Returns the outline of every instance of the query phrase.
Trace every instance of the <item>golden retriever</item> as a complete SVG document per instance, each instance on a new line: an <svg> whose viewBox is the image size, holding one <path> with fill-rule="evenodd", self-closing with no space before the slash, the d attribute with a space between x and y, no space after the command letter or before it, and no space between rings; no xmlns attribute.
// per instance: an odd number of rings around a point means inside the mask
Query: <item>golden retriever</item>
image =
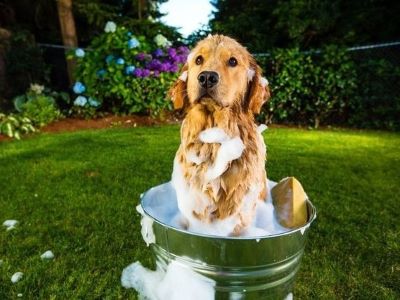
<svg viewBox="0 0 400 300"><path fill-rule="evenodd" d="M185 219L185 225L190 229L203 233L217 235L239 235L250 225L254 217L257 201L264 201L267 193L265 164L266 152L264 141L254 119L254 115L260 112L261 107L270 95L266 79L261 76L261 70L255 60L245 48L233 39L222 35L211 35L198 43L188 56L187 63L183 66L181 75L169 92L175 108L185 110L185 116L181 128L181 143L175 157L172 183L176 190L178 206Z"/></svg>

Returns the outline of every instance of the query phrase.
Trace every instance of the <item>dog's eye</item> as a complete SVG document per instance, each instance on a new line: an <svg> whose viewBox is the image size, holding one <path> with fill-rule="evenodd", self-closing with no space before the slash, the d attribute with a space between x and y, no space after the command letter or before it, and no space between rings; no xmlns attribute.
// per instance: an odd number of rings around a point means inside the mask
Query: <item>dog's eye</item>
<svg viewBox="0 0 400 300"><path fill-rule="evenodd" d="M204 59L203 58L200 54L196 59L195 62L197 65L201 65L202 64Z"/></svg>
<svg viewBox="0 0 400 300"><path fill-rule="evenodd" d="M233 67L237 66L238 63L236 58L232 57L231 57L228 62L229 66Z"/></svg>

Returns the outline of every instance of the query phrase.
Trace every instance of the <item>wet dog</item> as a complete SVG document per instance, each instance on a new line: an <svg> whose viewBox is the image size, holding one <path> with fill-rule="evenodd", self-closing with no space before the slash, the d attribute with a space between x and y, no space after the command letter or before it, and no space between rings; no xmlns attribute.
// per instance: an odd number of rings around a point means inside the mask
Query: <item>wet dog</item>
<svg viewBox="0 0 400 300"><path fill-rule="evenodd" d="M207 234L238 235L249 226L253 219L258 201L264 201L267 193L265 164L266 158L266 149L260 130L255 123L254 118L270 95L267 80L261 76L261 70L255 60L245 48L233 39L222 35L213 35L199 42L189 55L178 80L174 84L169 93L175 108L184 110L185 116L181 128L181 143L175 157L172 183L176 190L178 206L185 219L186 226Z"/></svg>

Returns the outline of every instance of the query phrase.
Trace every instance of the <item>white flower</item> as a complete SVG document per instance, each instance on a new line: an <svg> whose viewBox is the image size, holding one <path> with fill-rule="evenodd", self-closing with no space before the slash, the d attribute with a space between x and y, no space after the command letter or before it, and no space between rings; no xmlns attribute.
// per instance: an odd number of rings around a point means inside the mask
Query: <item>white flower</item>
<svg viewBox="0 0 400 300"><path fill-rule="evenodd" d="M157 34L154 38L154 42L158 45L156 46L163 47L170 46L171 44L171 42L167 40L168 39L161 34Z"/></svg>
<svg viewBox="0 0 400 300"><path fill-rule="evenodd" d="M75 51L75 54L76 56L81 58L85 56L85 51L83 49L79 48L78 47Z"/></svg>
<svg viewBox="0 0 400 300"><path fill-rule="evenodd" d="M97 107L100 106L100 103L95 99L91 97L89 97L88 101L89 105L93 107Z"/></svg>
<svg viewBox="0 0 400 300"><path fill-rule="evenodd" d="M113 33L114 32L116 31L116 27L117 27L115 23L111 21L108 21L105 26L104 31L108 33L109 32Z"/></svg>
<svg viewBox="0 0 400 300"><path fill-rule="evenodd" d="M37 94L41 94L43 91L45 87L43 85L35 84L31 84L30 86L30 90L35 93Z"/></svg>
<svg viewBox="0 0 400 300"><path fill-rule="evenodd" d="M79 96L75 99L74 104L74 105L78 106L82 106L82 107L86 105L87 103L87 98L83 96Z"/></svg>

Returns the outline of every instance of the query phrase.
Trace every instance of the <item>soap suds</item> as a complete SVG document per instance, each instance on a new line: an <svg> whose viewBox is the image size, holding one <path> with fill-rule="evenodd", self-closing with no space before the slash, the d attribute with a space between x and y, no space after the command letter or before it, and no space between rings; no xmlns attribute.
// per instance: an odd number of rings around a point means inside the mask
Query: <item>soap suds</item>
<svg viewBox="0 0 400 300"><path fill-rule="evenodd" d="M11 278L11 282L14 283L16 283L22 279L23 275L23 273L21 272L17 272L13 274Z"/></svg>
<svg viewBox="0 0 400 300"><path fill-rule="evenodd" d="M293 300L293 294L291 293L289 293L284 300Z"/></svg>
<svg viewBox="0 0 400 300"><path fill-rule="evenodd" d="M179 80L184 81L182 82L186 82L187 81L188 73L189 72L186 71L182 72L183 73L179 76Z"/></svg>
<svg viewBox="0 0 400 300"><path fill-rule="evenodd" d="M141 232L143 239L145 242L148 247L151 243L155 243L155 236L153 230L153 220L145 214L141 205L137 205L136 210L142 215L141 224Z"/></svg>
<svg viewBox="0 0 400 300"><path fill-rule="evenodd" d="M6 230L8 231L14 229L16 225L19 222L16 220L6 220L5 222L4 220L3 226L6 226L7 228Z"/></svg>
<svg viewBox="0 0 400 300"><path fill-rule="evenodd" d="M200 131L199 138L203 143L221 143L229 139L229 137L222 128L214 127L213 128L209 128L201 132Z"/></svg>
<svg viewBox="0 0 400 300"><path fill-rule="evenodd" d="M189 53L187 57L187 62L189 63L192 59L194 55L193 53Z"/></svg>
<svg viewBox="0 0 400 300"><path fill-rule="evenodd" d="M269 84L268 80L264 77L262 77L260 81L260 85L263 87L265 87L269 85Z"/></svg>
<svg viewBox="0 0 400 300"><path fill-rule="evenodd" d="M223 129L216 127L212 127L214 128L209 128L203 131L199 134L199 139L204 143L220 143L221 145L217 153L217 156L213 166L207 170L205 180L209 182L221 176L226 170L230 162L240 157L244 151L245 147L240 137L231 138L227 135Z"/></svg>
<svg viewBox="0 0 400 300"><path fill-rule="evenodd" d="M197 165L199 165L203 162L205 161L202 159L193 152L195 151L189 151L186 155L187 162L188 161L194 163Z"/></svg>
<svg viewBox="0 0 400 300"><path fill-rule="evenodd" d="M225 172L228 167L230 162L234 160L239 158L242 154L245 148L245 147L242 141L239 137L235 137L235 138L227 140L222 142L220 147L217 153L217 156L213 166L207 170L206 175L206 181L208 182L221 176Z"/></svg>
<svg viewBox="0 0 400 300"><path fill-rule="evenodd" d="M266 130L267 128L268 130L268 126L265 124L260 124L257 128L258 133L262 134L262 132Z"/></svg>
<svg viewBox="0 0 400 300"><path fill-rule="evenodd" d="M251 68L250 67L247 71L247 80L250 81L252 80L255 74L255 70Z"/></svg>
<svg viewBox="0 0 400 300"><path fill-rule="evenodd" d="M243 294L240 292L230 292L229 295L229 300L239 300L244 299Z"/></svg>
<svg viewBox="0 0 400 300"><path fill-rule="evenodd" d="M49 260L54 258L54 255L52 251L50 250L48 250L45 252L40 256L42 260Z"/></svg>
<svg viewBox="0 0 400 300"><path fill-rule="evenodd" d="M215 281L212 280L195 272L187 267L173 260L167 267L165 272L158 263L156 271L152 271L144 267L138 262L132 264L123 270L121 281L122 285L126 288L134 288L139 294L140 299L159 300L184 300L188 299L199 300L212 300L215 296Z"/></svg>
<svg viewBox="0 0 400 300"><path fill-rule="evenodd" d="M191 205L191 201L183 201L179 204L179 198L177 194L181 193L182 200L191 195L189 191L185 186L186 182L184 180L178 181L177 178L182 178L179 176L175 176L175 185L171 182L163 185L163 188L157 188L148 193L145 197L150 197L155 200L149 205L145 207L145 211L154 218L163 223L181 230L187 230L194 233L218 236L226 236L230 235L237 221L236 217L230 217L211 223L204 223L193 217L191 213L195 209ZM252 237L257 238L285 232L291 230L280 225L276 217L270 191L277 183L267 180L268 192L265 201L256 201L256 210L254 219L252 224L240 235L244 237ZM177 164L174 169L174 173L180 170L180 166L175 162ZM146 228L142 228L142 231L148 232ZM188 210L187 216L183 211ZM176 186L180 187L177 189L173 188ZM146 222L141 222L147 224Z"/></svg>

